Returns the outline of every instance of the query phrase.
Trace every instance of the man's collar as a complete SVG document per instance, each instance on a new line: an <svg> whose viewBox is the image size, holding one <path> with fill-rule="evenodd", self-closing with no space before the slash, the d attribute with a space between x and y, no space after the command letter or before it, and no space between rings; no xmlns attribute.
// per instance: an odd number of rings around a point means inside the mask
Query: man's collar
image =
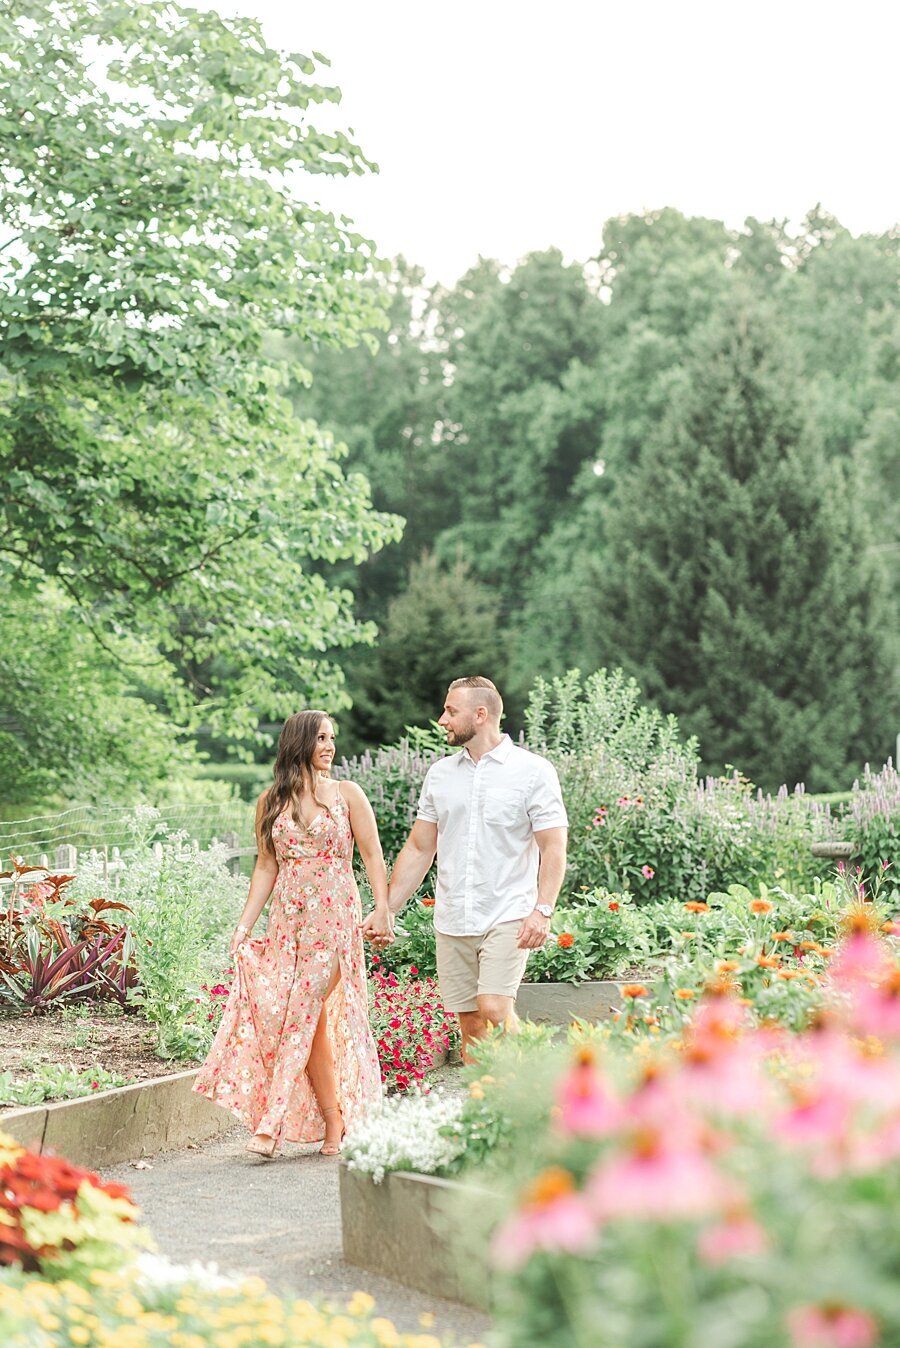
<svg viewBox="0 0 900 1348"><path fill-rule="evenodd" d="M481 756L481 759L492 758L500 762L505 762L509 755L513 746L510 736L505 732L498 744L492 749ZM460 758L464 757L473 763L473 761L466 745Z"/></svg>

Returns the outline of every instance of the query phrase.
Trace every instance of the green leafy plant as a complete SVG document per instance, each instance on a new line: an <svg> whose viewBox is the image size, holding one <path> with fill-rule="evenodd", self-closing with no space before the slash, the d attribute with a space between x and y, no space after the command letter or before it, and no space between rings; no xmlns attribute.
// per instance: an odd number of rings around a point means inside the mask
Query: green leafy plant
<svg viewBox="0 0 900 1348"><path fill-rule="evenodd" d="M134 844L122 854L126 863L116 892L129 908L137 982L128 995L128 1004L137 1008L154 1029L156 1048L161 1057L195 1059L206 1053L214 1033L215 1015L198 1015L198 997L203 1003L202 985L218 983L228 941L246 894L246 880L228 873L225 848L214 847L202 852L189 849L181 832L170 833L161 825L157 810L143 809L130 822ZM87 863L72 887L78 892L94 892L103 883L99 864ZM151 841L166 840L155 851Z"/></svg>
<svg viewBox="0 0 900 1348"><path fill-rule="evenodd" d="M666 717L644 703L637 683L618 670L601 669L584 680L576 669L550 682L536 680L526 714L528 746L547 755L557 766L570 820L568 890L575 893L600 885L628 892L642 903L664 896L702 900L709 891L732 883L778 876L788 884L807 883L827 864L813 861L810 841L833 833L830 811L810 800L802 791L763 797L737 772L714 779L700 777L696 741L682 740L675 717Z"/></svg>
<svg viewBox="0 0 900 1348"><path fill-rule="evenodd" d="M27 1076L15 1075L9 1071L0 1072L0 1105L14 1105L27 1106L39 1104L46 1100L61 1100L81 1097L130 1084L130 1079L116 1073L111 1073L96 1065L86 1068L75 1068L65 1065L46 1064L32 1071Z"/></svg>

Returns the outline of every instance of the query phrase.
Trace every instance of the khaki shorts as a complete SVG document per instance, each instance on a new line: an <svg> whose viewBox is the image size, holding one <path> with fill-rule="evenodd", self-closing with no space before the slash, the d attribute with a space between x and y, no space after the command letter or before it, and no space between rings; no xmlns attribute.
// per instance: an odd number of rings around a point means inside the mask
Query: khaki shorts
<svg viewBox="0 0 900 1348"><path fill-rule="evenodd" d="M529 950L518 948L517 941L524 917L498 924L482 935L454 936L436 932L437 969L442 1002L446 1010L453 1012L477 1011L477 995L495 995L515 998L526 966Z"/></svg>

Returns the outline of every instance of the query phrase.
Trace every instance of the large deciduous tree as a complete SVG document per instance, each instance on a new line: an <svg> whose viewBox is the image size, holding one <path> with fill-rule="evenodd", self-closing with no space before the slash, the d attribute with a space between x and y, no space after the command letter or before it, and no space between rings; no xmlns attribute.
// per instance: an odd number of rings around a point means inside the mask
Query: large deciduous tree
<svg viewBox="0 0 900 1348"><path fill-rule="evenodd" d="M307 699L341 705L341 675L326 653L370 634L354 617L348 591L330 587L316 569L322 560L360 559L399 533L399 521L373 510L364 478L343 472L333 438L292 414L285 367L265 354L265 334L289 330L316 344L352 343L381 320L379 308L364 280L374 261L372 246L345 223L303 200L300 175L361 173L371 166L343 132L316 129L309 110L339 100L339 91L317 82L323 58L273 51L255 21L223 18L162 0L10 0L0 17L0 174L0 340L0 561L6 582L25 588L52 580L113 655L119 635L138 630L181 677L180 711L186 718L200 703L205 722L239 735L252 733L260 713L279 717Z"/></svg>

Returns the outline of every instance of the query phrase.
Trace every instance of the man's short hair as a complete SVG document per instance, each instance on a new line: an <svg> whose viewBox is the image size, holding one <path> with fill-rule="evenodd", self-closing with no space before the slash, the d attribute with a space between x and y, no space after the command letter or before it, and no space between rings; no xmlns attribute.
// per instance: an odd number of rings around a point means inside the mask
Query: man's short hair
<svg viewBox="0 0 900 1348"><path fill-rule="evenodd" d="M483 705L492 717L498 721L503 716L503 703L502 698L495 684L489 679L483 676L467 676L453 680L449 686L450 691L460 688L481 690L475 705Z"/></svg>

